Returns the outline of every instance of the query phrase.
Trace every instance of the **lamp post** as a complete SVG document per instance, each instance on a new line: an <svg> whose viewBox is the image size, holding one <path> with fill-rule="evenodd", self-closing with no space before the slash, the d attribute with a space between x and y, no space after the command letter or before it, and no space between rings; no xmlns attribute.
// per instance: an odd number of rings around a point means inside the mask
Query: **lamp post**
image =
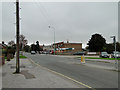
<svg viewBox="0 0 120 90"><path fill-rule="evenodd" d="M50 26L47 27L49 28L53 28L54 32L54 56L55 54L55 28Z"/></svg>
<svg viewBox="0 0 120 90"><path fill-rule="evenodd" d="M118 67L117 68L118 63L116 57L116 36L112 36L109 38L113 38L113 40L115 51L115 67L117 71Z"/></svg>

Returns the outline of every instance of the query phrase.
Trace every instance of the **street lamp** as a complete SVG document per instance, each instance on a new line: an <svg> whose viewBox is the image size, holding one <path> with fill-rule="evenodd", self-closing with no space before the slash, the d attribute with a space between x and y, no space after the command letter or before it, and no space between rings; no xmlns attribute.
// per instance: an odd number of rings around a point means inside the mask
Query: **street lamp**
<svg viewBox="0 0 120 90"><path fill-rule="evenodd" d="M118 63L116 57L116 36L112 36L109 38L113 38L113 41L115 49L115 67L117 71L118 67L117 68Z"/></svg>
<svg viewBox="0 0 120 90"><path fill-rule="evenodd" d="M55 54L55 28L51 26L48 26L48 28L52 28L54 31L54 56Z"/></svg>

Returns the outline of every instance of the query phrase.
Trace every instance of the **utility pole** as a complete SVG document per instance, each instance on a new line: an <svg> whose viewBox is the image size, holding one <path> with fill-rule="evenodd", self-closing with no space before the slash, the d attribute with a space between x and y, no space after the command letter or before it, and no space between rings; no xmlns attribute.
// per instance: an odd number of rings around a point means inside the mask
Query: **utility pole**
<svg viewBox="0 0 120 90"><path fill-rule="evenodd" d="M17 51L16 56L16 73L19 73L20 71L20 67L19 63L20 65L19 60L19 28L20 24L19 23L19 0L16 0L16 40L17 48L16 46Z"/></svg>

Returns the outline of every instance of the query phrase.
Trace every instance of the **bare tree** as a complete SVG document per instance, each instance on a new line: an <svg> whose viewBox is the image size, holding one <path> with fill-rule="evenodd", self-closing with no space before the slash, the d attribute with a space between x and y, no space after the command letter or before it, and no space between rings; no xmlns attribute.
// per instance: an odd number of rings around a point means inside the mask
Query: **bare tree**
<svg viewBox="0 0 120 90"><path fill-rule="evenodd" d="M20 35L19 40L20 38L19 42L20 40L20 47L22 51L21 55L22 53L23 55L23 48L27 45L28 41L29 40L26 40L24 35Z"/></svg>

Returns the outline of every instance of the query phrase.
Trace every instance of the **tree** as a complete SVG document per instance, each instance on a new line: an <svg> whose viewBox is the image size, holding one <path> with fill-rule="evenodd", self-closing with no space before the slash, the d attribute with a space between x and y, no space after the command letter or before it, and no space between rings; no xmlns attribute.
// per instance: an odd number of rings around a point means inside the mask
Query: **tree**
<svg viewBox="0 0 120 90"><path fill-rule="evenodd" d="M8 45L11 46L15 45L15 42L12 40L8 42Z"/></svg>
<svg viewBox="0 0 120 90"><path fill-rule="evenodd" d="M24 46L27 45L28 41L26 40L24 35L20 35L19 39L20 39L19 43L20 41L20 50L23 50Z"/></svg>
<svg viewBox="0 0 120 90"><path fill-rule="evenodd" d="M15 49L13 47L9 46L8 48L7 46L7 61L11 61L9 60L12 59L14 57L15 53Z"/></svg>
<svg viewBox="0 0 120 90"><path fill-rule="evenodd" d="M40 48L39 41L36 41L36 48L40 55Z"/></svg>
<svg viewBox="0 0 120 90"><path fill-rule="evenodd" d="M106 42L105 38L104 38L99 34L93 34L87 45L88 45L88 49L91 51L98 52L102 51L104 46L105 46Z"/></svg>
<svg viewBox="0 0 120 90"><path fill-rule="evenodd" d="M119 51L120 53L120 43L118 41L116 44L117 51Z"/></svg>
<svg viewBox="0 0 120 90"><path fill-rule="evenodd" d="M36 52L37 51L36 46L35 44L31 44L31 51L35 51Z"/></svg>
<svg viewBox="0 0 120 90"><path fill-rule="evenodd" d="M22 52L21 54L23 55L23 48L27 45L28 41L26 40L24 35L20 35L19 39L21 40L19 40L20 44L20 49Z"/></svg>
<svg viewBox="0 0 120 90"><path fill-rule="evenodd" d="M28 45L27 44L24 48L25 53L26 52L30 52L30 46Z"/></svg>
<svg viewBox="0 0 120 90"><path fill-rule="evenodd" d="M110 55L114 50L115 49L113 44L111 43L105 45L106 51L106 53L107 51Z"/></svg>
<svg viewBox="0 0 120 90"><path fill-rule="evenodd" d="M112 54L114 50L115 51L114 43L110 43L105 45L106 49L106 53L107 51L110 55L111 52ZM118 41L116 44L116 50L120 52L120 43Z"/></svg>

